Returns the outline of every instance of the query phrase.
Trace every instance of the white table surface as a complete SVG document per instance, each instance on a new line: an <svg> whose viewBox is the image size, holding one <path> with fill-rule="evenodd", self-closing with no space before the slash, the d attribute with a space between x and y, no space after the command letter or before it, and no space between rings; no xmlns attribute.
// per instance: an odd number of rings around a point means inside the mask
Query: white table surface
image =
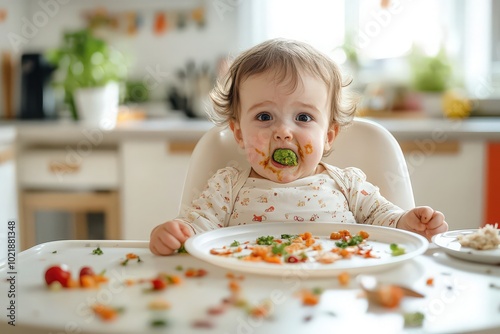
<svg viewBox="0 0 500 334"><path fill-rule="evenodd" d="M424 294L424 299L405 297L399 308L389 309L369 305L366 299L360 297L360 290L354 278L347 287L340 287L336 277L316 279L307 278L307 274L277 277L249 274L241 282L243 296L253 304L269 299L274 310L272 319L258 320L251 318L241 309L231 307L226 313L215 316L207 316L207 308L221 304L221 300L229 295L227 270L216 267L185 254L163 257L154 256L149 252L146 241L57 241L36 246L19 254L16 263L16 327L9 326L6 307L11 299L7 298L9 270L4 264L0 269L0 306L1 312L0 333L181 333L333 333L332 329L339 333L385 332L392 333L500 333L500 289L492 286L500 287L500 266L471 263L450 257L432 245L426 253L390 270L375 274L381 281L405 284ZM66 263L75 277L82 266L89 265L97 272L105 269L110 281L97 289L66 289L51 291L45 285L44 272L50 265ZM123 281L128 278L151 278L162 272L179 275L184 273L175 269L179 264L185 269L190 267L207 269L208 274L201 278L183 278L182 285L169 287L165 290L147 293L142 285L124 286ZM126 309L114 322L106 323L94 317L88 307L97 301ZM296 292L306 287L324 289L320 303L313 307L302 306ZM402 313L420 311L426 314L423 327L415 329L403 329ZM171 308L159 315L147 309L147 303L160 296L172 304ZM160 330L151 328L150 321L157 316L169 320L169 326ZM119 264L130 251L142 257L142 264L132 261L125 267ZM199 329L191 327L195 320L208 320L215 326L211 329ZM90 254L98 245L105 253L100 256ZM434 286L425 285L428 278L434 278Z"/></svg>

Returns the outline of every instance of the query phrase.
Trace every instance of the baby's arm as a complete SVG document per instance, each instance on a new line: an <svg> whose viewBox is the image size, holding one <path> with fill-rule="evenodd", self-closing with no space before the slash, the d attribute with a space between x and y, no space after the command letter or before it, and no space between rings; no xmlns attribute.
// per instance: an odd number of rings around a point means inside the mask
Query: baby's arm
<svg viewBox="0 0 500 334"><path fill-rule="evenodd" d="M159 225L151 231L149 248L153 254L160 255L169 255L179 249L184 242L192 235L192 229L179 220L172 220Z"/></svg>
<svg viewBox="0 0 500 334"><path fill-rule="evenodd" d="M398 221L397 228L403 229L417 233L429 239L433 236L440 233L448 231L448 224L446 223L444 215L440 212L426 206L421 207L417 207L406 212Z"/></svg>

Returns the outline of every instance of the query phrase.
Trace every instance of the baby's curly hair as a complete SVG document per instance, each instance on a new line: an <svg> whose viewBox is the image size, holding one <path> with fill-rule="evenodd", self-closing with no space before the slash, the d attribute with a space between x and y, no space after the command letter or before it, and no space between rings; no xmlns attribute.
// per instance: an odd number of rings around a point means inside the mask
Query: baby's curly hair
<svg viewBox="0 0 500 334"><path fill-rule="evenodd" d="M340 69L329 57L307 44L299 41L284 39L271 39L255 46L239 55L231 65L226 76L219 78L210 95L213 105L213 109L207 111L209 117L215 124L220 126L227 125L231 120L239 121L240 103L239 91L241 83L250 76L268 72L274 73L278 83L288 79L292 91L296 88L300 79L300 71L304 71L319 78L326 84L331 100L331 109L330 125L335 125L340 129L351 123L356 111L355 99L347 96L343 89L348 86L350 82L344 83L342 77Z"/></svg>

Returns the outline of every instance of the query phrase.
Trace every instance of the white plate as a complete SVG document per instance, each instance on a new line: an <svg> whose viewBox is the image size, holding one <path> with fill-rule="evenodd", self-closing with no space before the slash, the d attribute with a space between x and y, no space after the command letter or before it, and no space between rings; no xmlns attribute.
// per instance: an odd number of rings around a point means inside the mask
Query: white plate
<svg viewBox="0 0 500 334"><path fill-rule="evenodd" d="M470 248L461 246L457 239L458 235L468 234L476 232L479 229L466 229L462 230L458 230L445 232L434 236L432 240L436 245L444 250L448 254L454 257L474 262L493 264L500 264L500 248L489 250L477 250Z"/></svg>
<svg viewBox="0 0 500 334"><path fill-rule="evenodd" d="M184 246L190 254L200 259L225 268L251 273L280 276L294 274L309 277L323 277L337 274L344 271L351 273L370 272L383 270L400 264L412 258L425 252L428 246L428 241L422 236L409 232L392 228L357 224L327 223L263 223L223 228L196 235L188 239ZM282 234L297 234L308 232L323 239L329 239L330 234L343 229L348 229L353 235L361 231L369 233L368 243L380 257L367 259L355 256L347 260L339 260L331 264L311 263L289 264L274 264L262 262L254 262L242 261L235 258L212 255L210 253L211 249L230 245L235 240L241 242L252 241L261 236L273 235L278 238ZM390 243L396 243L406 249L406 253L399 256L391 256L390 251Z"/></svg>

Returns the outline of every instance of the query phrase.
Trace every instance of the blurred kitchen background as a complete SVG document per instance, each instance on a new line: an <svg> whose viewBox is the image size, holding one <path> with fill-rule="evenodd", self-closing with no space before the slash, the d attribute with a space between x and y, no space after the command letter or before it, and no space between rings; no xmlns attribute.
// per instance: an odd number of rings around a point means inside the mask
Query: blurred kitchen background
<svg viewBox="0 0 500 334"><path fill-rule="evenodd" d="M307 41L333 57L353 79L353 88L365 94L364 112L426 110L433 116L442 116L441 108L433 103L436 95L453 90L454 96L489 100L500 92L500 30L499 26L500 2L492 0L353 0L315 0L307 1L267 0L238 1L230 0L147 0L138 2L130 0L77 1L73 0L1 0L0 7L1 93L0 115L4 118L37 118L72 117L61 86L52 85L64 76L53 68L64 68L64 58L48 64L45 59L53 50L63 48L64 33L76 33L86 29L107 43L118 65L121 104L130 106L125 117L164 116L171 110L179 110L190 117L203 116L206 95L217 75L223 72L232 56L257 43L272 37L287 37ZM45 106L39 107L40 101L32 101L30 105L22 105L22 94L30 94L36 84L44 86ZM489 113L491 100L455 113ZM41 63L31 76L28 72L35 61Z"/></svg>
<svg viewBox="0 0 500 334"><path fill-rule="evenodd" d="M309 42L336 60L352 83L349 87L362 95L358 116L372 117L393 132L403 148L412 180L417 205L430 205L444 212L452 228L474 227L500 220L498 197L500 157L500 42L500 1L494 0L88 0L0 0L0 227L11 218L19 221L23 247L55 239L95 239L106 238L147 239L152 227L176 215L190 154L197 140L212 125L205 119L204 110L209 107L207 96L217 76L224 74L233 57L242 51L268 38L285 37ZM103 107L119 112L98 129L83 127L76 119L85 120L84 106L91 106L90 114L98 108L82 90L106 86L106 92L117 98L119 109L103 103ZM0 244L5 240L5 229L0 232Z"/></svg>

